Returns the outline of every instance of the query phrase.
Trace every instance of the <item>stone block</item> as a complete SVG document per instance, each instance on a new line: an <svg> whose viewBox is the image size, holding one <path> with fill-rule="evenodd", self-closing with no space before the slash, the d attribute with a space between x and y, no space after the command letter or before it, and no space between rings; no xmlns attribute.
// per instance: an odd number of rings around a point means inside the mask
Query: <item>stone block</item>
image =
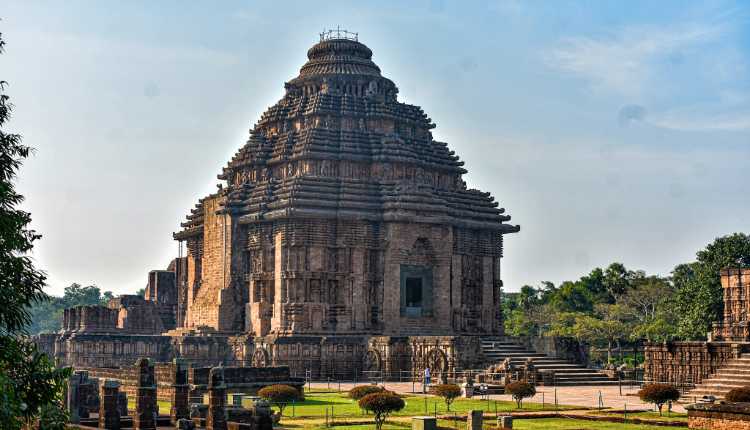
<svg viewBox="0 0 750 430"><path fill-rule="evenodd" d="M415 417L412 417L412 430L437 430L437 419L432 416L419 416Z"/></svg>
<svg viewBox="0 0 750 430"><path fill-rule="evenodd" d="M501 430L508 430L513 428L513 417L511 416L499 416L497 419L497 427Z"/></svg>
<svg viewBox="0 0 750 430"><path fill-rule="evenodd" d="M193 421L188 419L182 418L177 421L176 425L176 429L179 430L193 430L195 429L195 425Z"/></svg>
<svg viewBox="0 0 750 430"><path fill-rule="evenodd" d="M467 424L466 426L467 430L482 430L483 426L483 410L470 410L467 414Z"/></svg>

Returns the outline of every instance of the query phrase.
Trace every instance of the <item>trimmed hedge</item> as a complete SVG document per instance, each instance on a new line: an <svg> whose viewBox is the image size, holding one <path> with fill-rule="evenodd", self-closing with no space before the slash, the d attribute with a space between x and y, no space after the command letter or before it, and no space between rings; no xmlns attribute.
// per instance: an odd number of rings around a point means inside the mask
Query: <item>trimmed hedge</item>
<svg viewBox="0 0 750 430"><path fill-rule="evenodd" d="M300 394L297 389L288 385L278 384L262 387L258 392L258 396L268 401L279 408L279 413L283 416L283 411L287 404L300 399Z"/></svg>
<svg viewBox="0 0 750 430"><path fill-rule="evenodd" d="M726 402L750 402L750 387L742 387L740 388L735 388L729 391L725 397Z"/></svg>
<svg viewBox="0 0 750 430"><path fill-rule="evenodd" d="M358 405L363 409L373 413L377 430L380 430L387 417L390 413L402 410L405 406L404 400L399 396L394 393L386 391L374 393L366 395L359 400Z"/></svg>
<svg viewBox="0 0 750 430"><path fill-rule="evenodd" d="M655 404L659 411L661 417L662 414L662 406L669 401L677 401L680 397L680 393L677 387L671 384L657 383L652 383L644 386L638 393L639 397L642 401Z"/></svg>
<svg viewBox="0 0 750 430"><path fill-rule="evenodd" d="M432 387L436 395L443 398L446 404L447 410L450 411L450 406L454 399L461 395L461 389L458 385L452 384L441 384Z"/></svg>
<svg viewBox="0 0 750 430"><path fill-rule="evenodd" d="M359 385L361 386L356 386L349 390L348 396L353 399L358 400L369 394L383 392L384 388L380 386L374 385Z"/></svg>
<svg viewBox="0 0 750 430"><path fill-rule="evenodd" d="M536 390L534 385L527 382L521 381L517 381L505 385L505 393L511 394L517 405L519 409L522 407L522 402L524 398L530 398L536 396Z"/></svg>

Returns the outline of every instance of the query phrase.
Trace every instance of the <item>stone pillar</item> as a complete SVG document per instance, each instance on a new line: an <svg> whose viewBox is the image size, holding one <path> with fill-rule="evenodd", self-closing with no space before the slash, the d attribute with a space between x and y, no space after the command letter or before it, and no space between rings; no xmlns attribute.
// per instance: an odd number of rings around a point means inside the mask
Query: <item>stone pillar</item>
<svg viewBox="0 0 750 430"><path fill-rule="evenodd" d="M412 417L412 430L437 430L437 418L430 416L419 416L415 417Z"/></svg>
<svg viewBox="0 0 750 430"><path fill-rule="evenodd" d="M156 387L154 375L154 368L149 359L145 358L141 358L136 362L137 380L135 406L135 411L133 419L133 428L136 430L155 430L156 426L156 417L158 412L156 400Z"/></svg>
<svg viewBox="0 0 750 430"><path fill-rule="evenodd" d="M75 372L69 377L68 383L66 401L66 407L70 415L69 422L72 424L76 424L80 422L79 407L80 409L79 396L79 388L81 380L81 373Z"/></svg>
<svg viewBox="0 0 750 430"><path fill-rule="evenodd" d="M187 382L187 368L182 360L178 359L174 359L172 364L174 373L174 379L172 399L172 404L170 412L171 423L176 425L180 419L189 418L190 413L189 406L189 392L190 388Z"/></svg>
<svg viewBox="0 0 750 430"><path fill-rule="evenodd" d="M513 428L513 417L511 416L501 416L497 418L497 428L501 430L512 430Z"/></svg>
<svg viewBox="0 0 750 430"><path fill-rule="evenodd" d="M111 380L107 379L101 383L100 388L99 419L99 429L109 429L120 430L120 412L118 407L119 391L120 383L115 380Z"/></svg>
<svg viewBox="0 0 750 430"><path fill-rule="evenodd" d="M483 426L483 410L470 410L467 415L467 427L466 425L467 430L482 430Z"/></svg>
<svg viewBox="0 0 750 430"><path fill-rule="evenodd" d="M118 409L121 417L124 416L128 416L128 402L127 393L122 391L118 393L118 401L117 399Z"/></svg>
<svg viewBox="0 0 750 430"><path fill-rule="evenodd" d="M226 386L224 382L224 373L222 367L215 367L210 370L209 376L208 391L209 398L208 409L206 419L206 430L227 430L226 413Z"/></svg>

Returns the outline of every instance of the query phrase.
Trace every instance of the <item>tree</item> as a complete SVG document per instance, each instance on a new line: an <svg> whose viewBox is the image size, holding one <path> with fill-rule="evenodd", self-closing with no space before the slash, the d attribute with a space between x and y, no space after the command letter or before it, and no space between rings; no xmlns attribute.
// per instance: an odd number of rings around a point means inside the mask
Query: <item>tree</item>
<svg viewBox="0 0 750 430"><path fill-rule="evenodd" d="M43 290L45 283L45 274L35 268L28 254L41 236L28 227L31 217L29 213L17 208L24 198L16 192L15 185L16 174L23 161L31 153L31 148L22 144L20 135L6 132L3 127L10 118L13 107L4 91L7 83L0 80L0 275L0 367L0 416L6 429L19 429L23 424L32 425L41 415L42 411L51 408L62 408L63 385L69 374L69 369L56 369L47 356L37 351L36 347L25 338L25 328L30 322L30 306L48 299ZM45 423L46 428L56 428L65 423ZM4 42L0 32L0 54L4 49Z"/></svg>
<svg viewBox="0 0 750 430"><path fill-rule="evenodd" d="M434 387L434 391L436 395L443 398L446 405L447 411L450 411L450 405L455 399L461 395L461 390L459 386L454 384L441 384Z"/></svg>
<svg viewBox="0 0 750 430"><path fill-rule="evenodd" d="M655 404L659 411L660 417L662 414L662 407L665 403L677 401L680 397L680 392L674 385L668 384L654 383L644 386L638 393L639 397L642 401Z"/></svg>
<svg viewBox="0 0 750 430"><path fill-rule="evenodd" d="M674 305L673 300L674 288L668 279L655 276L648 276L637 280L634 287L618 298L617 304L622 306L633 325L630 337L632 340L645 339L652 342L658 342L672 340L676 335L675 327L677 318L674 312Z"/></svg>
<svg viewBox="0 0 750 430"><path fill-rule="evenodd" d="M534 385L527 382L521 381L518 381L507 384L505 387L505 392L511 394L512 398L516 401L517 407L518 409L522 408L522 403L523 399L528 398L534 397L536 395L536 391Z"/></svg>
<svg viewBox="0 0 750 430"><path fill-rule="evenodd" d="M675 310L679 316L677 328L678 336L685 339L704 339L711 328L711 323L720 319L723 311L722 288L721 289L719 270L728 267L745 267L750 266L750 236L743 233L735 233L716 239L704 249L697 252L696 262L687 264L678 265L672 272L672 279L676 289Z"/></svg>
<svg viewBox="0 0 750 430"><path fill-rule="evenodd" d="M402 410L405 406L404 400L394 393L386 391L379 393L375 393L369 394L360 399L358 403L360 408L373 413L376 427L377 430L381 429L384 422L391 413Z"/></svg>
<svg viewBox="0 0 750 430"><path fill-rule="evenodd" d="M280 415L283 416L283 410L288 404L299 399L300 395L299 391L295 388L288 385L277 384L264 387L258 390L258 396L268 401L279 408Z"/></svg>
<svg viewBox="0 0 750 430"><path fill-rule="evenodd" d="M607 363L612 363L612 354L613 344L619 344L620 340L627 334L627 325L619 318L621 315L621 310L615 305L597 305L599 317L586 315L577 318L574 326L572 330L578 338L585 340L593 344L602 344L606 345L607 351Z"/></svg>

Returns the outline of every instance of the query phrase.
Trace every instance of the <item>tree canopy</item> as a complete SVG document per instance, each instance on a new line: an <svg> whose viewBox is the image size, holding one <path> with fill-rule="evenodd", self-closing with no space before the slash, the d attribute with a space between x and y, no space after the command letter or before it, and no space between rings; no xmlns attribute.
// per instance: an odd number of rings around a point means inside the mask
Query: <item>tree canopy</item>
<svg viewBox="0 0 750 430"><path fill-rule="evenodd" d="M64 295L61 297L49 297L47 300L35 303L30 308L31 322L27 327L29 334L37 334L45 332L56 332L60 330L62 322L63 310L69 308L80 305L102 305L107 303L114 295L108 291L102 293L99 287L92 285L84 287L77 283L74 283L64 289Z"/></svg>
<svg viewBox="0 0 750 430"><path fill-rule="evenodd" d="M26 338L26 328L31 322L30 306L43 302L48 298L43 289L45 285L45 274L36 268L28 254L41 236L29 227L32 215L18 208L24 198L15 189L16 174L22 163L31 153L31 148L22 144L21 136L5 130L13 108L5 89L8 83L0 80L0 275L0 370L0 420L4 428L15 429L40 421L37 427L48 429L60 429L64 427L65 416L62 401L65 381L69 374L69 369L57 369L46 355L37 351L36 346ZM0 54L4 49L5 44L0 32ZM56 417L51 422L48 417Z"/></svg>
<svg viewBox="0 0 750 430"><path fill-rule="evenodd" d="M745 267L750 265L750 237L742 233L734 233L714 240L696 254L696 261L680 264L673 269L670 277L647 274L643 271L627 269L623 264L615 262L604 268L595 268L577 280L565 281L556 286L550 282L544 282L538 287L524 285L518 293L511 293L504 298L503 307L506 333L517 336L545 335L552 336L570 336L596 347L607 348L607 362L612 362L613 345L643 340L657 342L676 339L689 340L705 339L713 321L721 320L723 304L719 270L728 267Z"/></svg>

